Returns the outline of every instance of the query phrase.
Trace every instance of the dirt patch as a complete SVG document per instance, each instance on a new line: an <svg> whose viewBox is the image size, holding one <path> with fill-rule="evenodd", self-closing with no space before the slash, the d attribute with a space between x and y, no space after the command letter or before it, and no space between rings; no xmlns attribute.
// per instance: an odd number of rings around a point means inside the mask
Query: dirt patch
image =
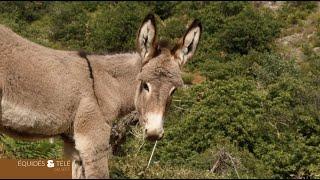
<svg viewBox="0 0 320 180"><path fill-rule="evenodd" d="M206 80L206 78L202 76L199 72L195 72L193 75L192 85L193 84L199 84Z"/></svg>

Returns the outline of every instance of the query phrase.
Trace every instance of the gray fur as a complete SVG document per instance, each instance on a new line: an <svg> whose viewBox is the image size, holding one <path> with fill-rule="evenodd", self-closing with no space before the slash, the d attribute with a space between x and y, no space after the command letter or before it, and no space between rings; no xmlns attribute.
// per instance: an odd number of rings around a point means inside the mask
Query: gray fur
<svg viewBox="0 0 320 180"><path fill-rule="evenodd" d="M108 167L109 143L111 127L113 120L127 114L135 109L139 111L141 124L146 120L145 114L156 110L164 112L171 100L170 91L173 87L180 87L183 83L180 73L180 66L176 57L169 49L155 49L156 40L151 38L153 44L152 49L145 49L149 54L145 57L138 53L127 53L111 55L90 55L86 57L91 64L93 80L90 76L89 68L84 56L80 57L77 51L65 51L50 49L29 41L19 36L9 29L0 24L0 92L1 108L0 131L18 138L26 139L51 137L60 135L64 137L65 143L65 155L73 159L73 178L109 178ZM147 82L153 86L149 96L141 89L142 82ZM139 45L140 49L145 47Z"/></svg>

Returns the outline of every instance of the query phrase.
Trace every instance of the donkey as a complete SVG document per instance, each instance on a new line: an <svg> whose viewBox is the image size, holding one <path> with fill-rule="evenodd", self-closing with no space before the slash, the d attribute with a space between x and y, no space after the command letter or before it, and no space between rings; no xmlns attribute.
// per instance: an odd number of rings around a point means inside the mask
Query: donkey
<svg viewBox="0 0 320 180"><path fill-rule="evenodd" d="M64 148L65 156L72 159L72 178L109 178L108 166L109 144L112 121L134 110L139 112L139 122L144 128L147 139L153 141L161 139L164 134L163 126L165 113L170 103L172 95L177 88L182 86L181 69L186 62L194 55L201 35L202 27L199 20L194 20L182 38L172 49L159 45L158 41L154 14L150 14L145 17L137 33L137 52L109 55L88 55L74 51L64 51L51 49L29 41L19 36L4 26L0 26L0 98L1 102L0 115L0 128L1 132L17 138L28 139L61 136L64 141Z"/></svg>

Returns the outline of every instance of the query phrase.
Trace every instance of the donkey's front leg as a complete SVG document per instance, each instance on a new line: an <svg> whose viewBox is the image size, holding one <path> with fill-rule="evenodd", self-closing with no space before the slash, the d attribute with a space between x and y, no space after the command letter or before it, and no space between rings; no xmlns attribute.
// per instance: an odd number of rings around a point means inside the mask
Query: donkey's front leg
<svg viewBox="0 0 320 180"><path fill-rule="evenodd" d="M111 128L106 122L98 106L94 100L87 99L82 101L79 107L76 117L74 125L74 132L75 148L79 151L82 161L82 165L84 168L84 174L86 178L109 178L108 164L109 144L110 134Z"/></svg>
<svg viewBox="0 0 320 180"><path fill-rule="evenodd" d="M84 171L82 164L82 161L78 151L75 148L75 144L73 140L69 137L63 136L64 144L64 158L72 160L72 179L83 179L85 178Z"/></svg>

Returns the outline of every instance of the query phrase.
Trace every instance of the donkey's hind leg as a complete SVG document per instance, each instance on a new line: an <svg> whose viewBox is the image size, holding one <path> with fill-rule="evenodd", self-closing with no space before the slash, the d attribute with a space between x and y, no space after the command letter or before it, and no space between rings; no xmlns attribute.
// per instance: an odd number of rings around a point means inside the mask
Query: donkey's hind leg
<svg viewBox="0 0 320 180"><path fill-rule="evenodd" d="M67 137L63 137L64 145L64 158L69 159L72 161L72 179L85 179L84 170L83 166L82 165L82 161L78 151L75 149L75 145L74 141Z"/></svg>

